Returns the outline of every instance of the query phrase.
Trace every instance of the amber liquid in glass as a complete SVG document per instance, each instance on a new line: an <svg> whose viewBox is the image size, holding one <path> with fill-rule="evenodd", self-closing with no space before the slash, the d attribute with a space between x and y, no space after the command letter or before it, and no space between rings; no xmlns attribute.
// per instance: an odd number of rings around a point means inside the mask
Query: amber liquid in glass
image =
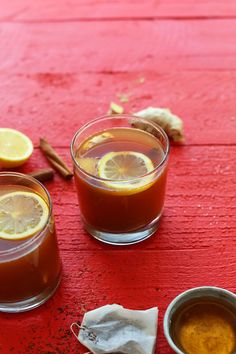
<svg viewBox="0 0 236 354"><path fill-rule="evenodd" d="M131 189L125 188L121 190L110 185L94 179L91 177L82 173L79 169L75 169L75 179L82 216L86 224L97 230L114 233L128 233L142 228L158 219L163 211L166 180L166 166L161 172L157 173L152 179L143 176L144 186ZM152 162L155 168L163 161L164 153L161 143L153 136L147 132L132 128L113 128L87 138L79 147L76 153L76 159L78 163L86 158L96 159L97 163L107 152L131 151L141 153L147 156ZM91 173L96 176L97 171ZM104 136L108 136L108 139L103 139ZM147 182L145 186L145 178Z"/></svg>
<svg viewBox="0 0 236 354"><path fill-rule="evenodd" d="M53 219L51 219L47 227L43 231L43 235L37 235L21 240L10 240L0 239L0 303L10 303L22 301L40 294L49 288L52 288L59 282L61 266ZM18 191L26 191L35 193L35 191L23 186L9 186L5 185L1 187L0 196L8 193ZM17 252L13 251L16 247L20 247ZM5 253L1 255L1 251L7 251L7 255ZM26 245L32 241L32 245Z"/></svg>

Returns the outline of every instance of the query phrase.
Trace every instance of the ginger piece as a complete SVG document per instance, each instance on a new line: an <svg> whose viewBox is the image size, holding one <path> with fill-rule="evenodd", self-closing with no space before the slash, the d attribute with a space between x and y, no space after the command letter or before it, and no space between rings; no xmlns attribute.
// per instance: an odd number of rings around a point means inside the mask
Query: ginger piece
<svg viewBox="0 0 236 354"><path fill-rule="evenodd" d="M124 108L120 105L117 104L113 102L112 103L111 101L110 106L108 114L123 114L124 112Z"/></svg>
<svg viewBox="0 0 236 354"><path fill-rule="evenodd" d="M169 137L173 139L173 141L178 142L184 142L183 122L180 118L172 113L169 109L162 108L149 107L134 114L137 117L143 118L143 119L151 122L155 124L155 123L162 127ZM132 126L141 129L148 131L150 133L154 133L150 129L150 127L146 128L142 122L139 122L138 119L132 121Z"/></svg>
<svg viewBox="0 0 236 354"><path fill-rule="evenodd" d="M88 139L82 146L81 152L83 153L87 151L95 146L106 142L113 139L115 137L109 132L102 132L104 133L100 133Z"/></svg>
<svg viewBox="0 0 236 354"><path fill-rule="evenodd" d="M76 160L80 167L86 172L91 175L96 176L97 176L97 166L99 159L100 158L86 157L82 157L80 158L76 158Z"/></svg>
<svg viewBox="0 0 236 354"><path fill-rule="evenodd" d="M122 103L126 103L129 102L129 95L124 93L121 93L117 94L117 96L118 97L120 102Z"/></svg>

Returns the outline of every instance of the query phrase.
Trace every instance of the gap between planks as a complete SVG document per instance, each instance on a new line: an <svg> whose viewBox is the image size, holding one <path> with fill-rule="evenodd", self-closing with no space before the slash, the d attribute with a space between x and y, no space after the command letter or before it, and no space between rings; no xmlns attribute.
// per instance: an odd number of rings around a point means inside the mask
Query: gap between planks
<svg viewBox="0 0 236 354"><path fill-rule="evenodd" d="M191 144L186 143L184 144L171 144L171 147L178 148L198 147L232 147L230 146L235 147L236 145L236 143L228 143L230 144L224 143L208 143L210 144L202 143L197 144L195 143L189 143ZM70 151L70 146L57 145L53 145L53 148L58 149L66 149ZM37 145L33 147L35 148L33 149L40 149L38 145Z"/></svg>
<svg viewBox="0 0 236 354"><path fill-rule="evenodd" d="M104 243L104 247L106 247L106 249L84 248L80 248L77 252L82 253L80 252L92 254L90 253L103 253L101 254L112 252L125 252L123 253L131 252L135 253L139 252L144 253L149 253L172 252L189 252L204 251L210 248L212 249L214 248L210 245L197 248L177 248L173 249L169 248L151 248L145 249L137 248L139 244L139 243L129 246L114 246L110 245L110 246ZM60 251L64 251L68 253L72 252L76 252L74 249L71 249L65 248L61 245L63 244L59 244ZM127 247L133 247L132 249L130 248L130 249ZM134 246L136 246L136 247L135 249ZM107 248L110 247L109 249Z"/></svg>
<svg viewBox="0 0 236 354"><path fill-rule="evenodd" d="M140 21L197 21L220 20L231 20L236 19L235 15L229 16L231 15L225 16L207 16L201 15L203 16L180 16L182 17L176 16L162 16L158 17L158 16L151 17L145 16L147 17L117 17L113 18L107 17L98 17L90 18L80 17L60 19L55 19L51 18L42 20L40 19L36 19L28 20L24 19L20 20L21 19L11 19L11 17L7 17L2 19L0 19L0 23L13 23L36 24L60 23L87 22L117 22Z"/></svg>

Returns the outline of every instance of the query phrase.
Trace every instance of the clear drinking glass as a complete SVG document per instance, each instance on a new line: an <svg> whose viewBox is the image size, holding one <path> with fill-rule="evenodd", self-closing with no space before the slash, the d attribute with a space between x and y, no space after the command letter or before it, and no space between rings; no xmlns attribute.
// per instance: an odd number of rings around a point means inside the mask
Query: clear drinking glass
<svg viewBox="0 0 236 354"><path fill-rule="evenodd" d="M61 264L57 242L54 221L52 213L52 204L50 196L48 192L44 186L34 178L22 174L7 172L5 173L0 173L0 198L15 192L29 192L39 196L43 199L48 208L48 217L46 223L36 234L25 239L17 240L7 240L0 237L0 311L5 312L20 312L29 310L39 306L52 296L60 283L61 275ZM4 213L4 208L1 208L0 213Z"/></svg>
<svg viewBox="0 0 236 354"><path fill-rule="evenodd" d="M97 239L106 243L120 245L132 244L144 240L153 234L158 229L158 222L163 212L169 148L169 142L166 133L158 126L134 116L118 115L101 117L85 125L76 132L71 144L71 153L74 165L74 174L81 214L86 230Z"/></svg>

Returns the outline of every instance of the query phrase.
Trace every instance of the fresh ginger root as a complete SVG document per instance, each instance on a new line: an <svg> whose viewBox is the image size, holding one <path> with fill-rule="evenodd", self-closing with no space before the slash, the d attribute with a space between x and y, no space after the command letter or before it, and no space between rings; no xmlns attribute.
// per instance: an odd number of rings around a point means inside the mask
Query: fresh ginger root
<svg viewBox="0 0 236 354"><path fill-rule="evenodd" d="M145 120L150 121L155 124L155 123L162 127L169 137L173 139L173 141L178 142L184 142L183 122L180 118L172 113L169 109L162 108L149 107L145 109L138 112L133 115L139 117ZM145 125L137 119L132 120L132 126L145 130L148 130L151 134L150 127L146 129Z"/></svg>

